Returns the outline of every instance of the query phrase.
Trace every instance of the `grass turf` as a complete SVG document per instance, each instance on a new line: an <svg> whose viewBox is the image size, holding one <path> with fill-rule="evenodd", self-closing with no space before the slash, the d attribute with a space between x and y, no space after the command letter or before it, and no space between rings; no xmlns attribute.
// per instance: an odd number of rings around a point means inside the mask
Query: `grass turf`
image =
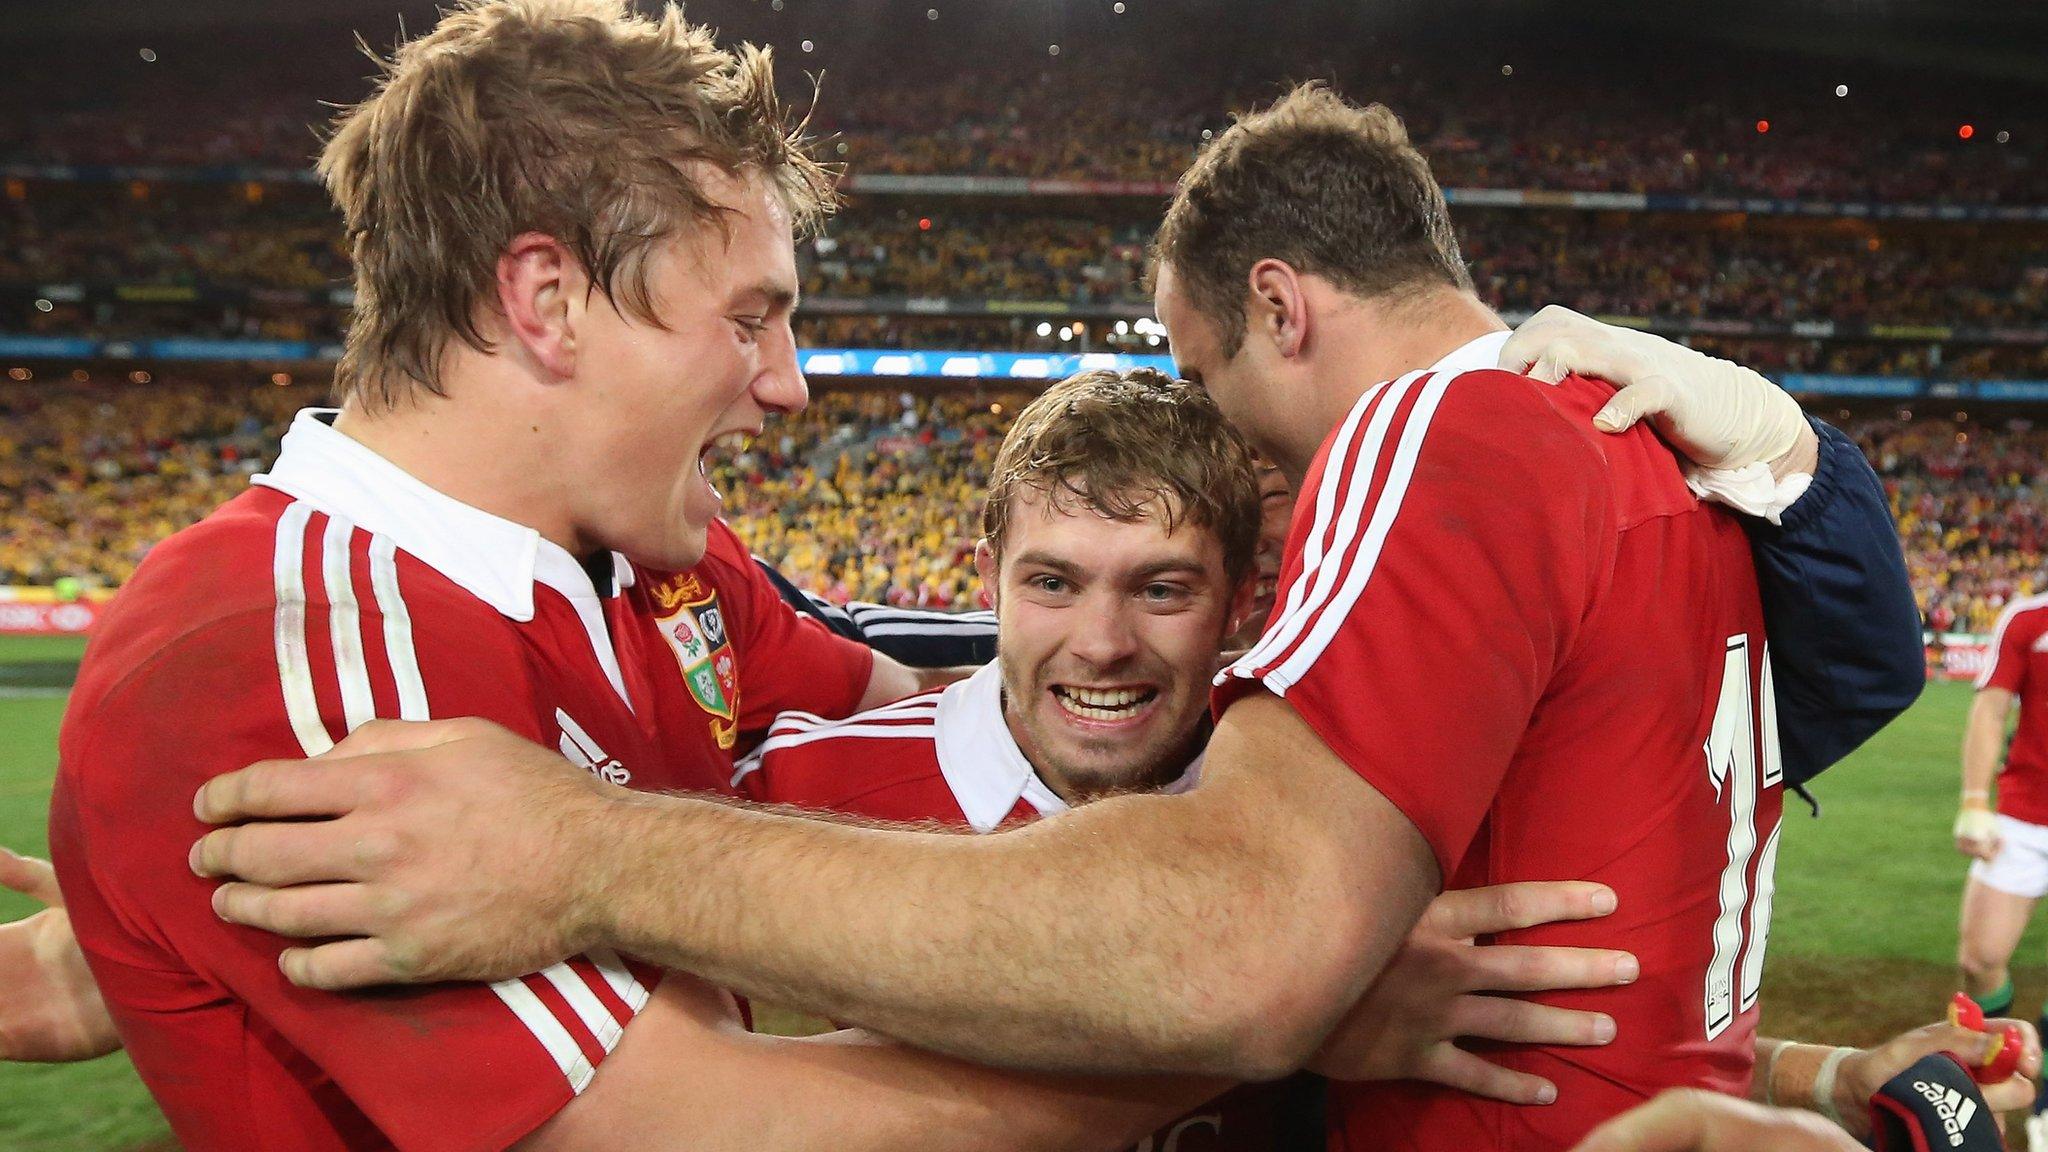
<svg viewBox="0 0 2048 1152"><path fill-rule="evenodd" d="M1950 990L1955 917L1964 871L1947 835L1957 787L1956 753L1969 694L1966 685L1936 684L1916 707L1816 786L1825 818L1812 821L1795 799L1788 804L1764 996L1764 1026L1768 1034L1843 1043L1869 1043L1940 1016ZM70 1067L0 1066L0 1148L45 1152L130 1149L162 1139L165 1128L125 1060L118 1056ZM0 843L40 854L45 848L44 822L62 701L54 698L0 698ZM2035 1012L2047 981L2043 928L2036 924L2019 951L2020 1008ZM0 660L44 660L77 654L77 640L0 639ZM0 919L28 912L26 900L0 891Z"/></svg>

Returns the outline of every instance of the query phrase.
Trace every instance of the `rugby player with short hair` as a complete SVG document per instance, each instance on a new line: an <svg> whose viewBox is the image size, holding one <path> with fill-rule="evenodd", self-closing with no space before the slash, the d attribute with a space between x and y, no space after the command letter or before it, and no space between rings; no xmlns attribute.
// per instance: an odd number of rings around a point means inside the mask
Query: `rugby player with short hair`
<svg viewBox="0 0 2048 1152"><path fill-rule="evenodd" d="M1985 668L1980 673L1962 744L1962 794L1953 833L1957 850L1972 859L1961 909L1958 960L1964 989L1988 1015L1999 1015L2012 1008L2014 993L2009 964L2038 902L2048 891L2048 595L2017 597L2005 606L1995 625ZM2048 1124L2038 1108L2028 1125L2030 1140L2048 1143ZM2009 742L2006 735L2016 707L2018 713Z"/></svg>
<svg viewBox="0 0 2048 1152"><path fill-rule="evenodd" d="M1149 1129L1122 1097L1161 1091L1019 1079L856 1037L803 1043L748 1035L727 993L599 948L506 980L376 996L307 995L279 973L279 938L221 923L184 863L193 833L192 788L255 755L318 755L374 717L487 716L582 763L594 777L642 790L726 791L738 735L793 707L838 716L918 689L917 676L790 609L723 523L701 462L716 446L806 402L789 323L797 292L792 235L831 206L830 183L792 136L763 53L724 50L673 11L648 19L601 0L500 0L463 5L398 53L375 96L345 114L320 163L351 236L359 293L337 382L341 410L300 414L275 465L250 491L155 549L94 637L63 727L51 843L71 922L128 1051L186 1148L458 1148L635 1146L1102 1147Z"/></svg>
<svg viewBox="0 0 2048 1152"><path fill-rule="evenodd" d="M1222 133L1183 182L1162 237L1158 302L1179 360L1300 492L1274 622L1221 688L1201 788L1110 797L997 837L938 836L834 825L697 798L628 796L487 723L368 728L324 762L263 764L209 783L196 802L210 821L334 818L217 830L194 848L199 872L243 877L216 894L227 919L344 940L286 953L287 972L311 987L505 973L596 945L648 956L729 986L981 1061L1047 1069L1276 1077L1313 1058L1343 1065L1374 1033L1346 1015L1440 889L1562 871L1612 885L1628 927L1565 924L1507 939L1590 945L1626 940L1655 950L1635 985L1600 992L1621 1026L1607 1049L1511 1048L1500 1059L1556 1081L1563 1108L1512 1108L1411 1087L1347 1089L1332 1116L1336 1140L1363 1147L1565 1145L1605 1117L1672 1084L1747 1089L1781 783L1757 581L1741 525L1701 499L1649 428L1591 422L1630 394L1569 374L1554 386L1499 369L1507 331L1468 291L1439 191L1390 114L1353 108L1311 87ZM1710 400L1684 379L1665 379L1670 432L1771 517L1789 516L1780 482L1825 454L1789 396L1661 343L1660 362L1719 382ZM1910 600L1890 536L1865 615L1888 624ZM388 860L352 861L334 845L366 837L395 846Z"/></svg>

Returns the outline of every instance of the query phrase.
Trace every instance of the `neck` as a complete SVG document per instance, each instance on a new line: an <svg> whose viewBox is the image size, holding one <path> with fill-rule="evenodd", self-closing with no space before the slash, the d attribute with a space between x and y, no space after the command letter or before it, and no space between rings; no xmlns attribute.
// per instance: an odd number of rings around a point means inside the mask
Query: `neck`
<svg viewBox="0 0 2048 1152"><path fill-rule="evenodd" d="M1316 453L1366 392L1380 383L1427 368L1469 342L1490 333L1507 330L1507 325L1471 292L1445 287L1417 297L1348 299L1343 306L1348 315L1322 329L1319 361L1328 368L1313 378L1314 397L1290 432L1286 443L1274 446L1275 460L1298 490Z"/></svg>
<svg viewBox="0 0 2048 1152"><path fill-rule="evenodd" d="M1034 773L1050 790L1071 808L1115 795L1152 791L1162 788L1183 776L1205 745L1211 730L1211 723L1206 713L1186 738L1168 755L1128 778L1112 782L1105 779L1074 779L1036 754L1008 704L1009 696L1005 688L1001 712L1008 732Z"/></svg>
<svg viewBox="0 0 2048 1152"><path fill-rule="evenodd" d="M510 393L522 385L519 381L496 382L450 373L444 384L446 397L423 393L392 408L372 409L352 400L344 404L334 427L428 486L463 503L534 530L575 556L594 550L576 531L566 496L574 487L561 482L556 463L560 456L559 438L551 433L548 414L540 404L519 404Z"/></svg>

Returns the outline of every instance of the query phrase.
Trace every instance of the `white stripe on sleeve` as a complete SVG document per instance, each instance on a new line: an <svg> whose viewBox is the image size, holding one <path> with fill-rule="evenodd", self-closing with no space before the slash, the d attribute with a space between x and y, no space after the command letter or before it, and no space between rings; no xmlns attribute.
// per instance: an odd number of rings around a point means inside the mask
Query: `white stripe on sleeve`
<svg viewBox="0 0 2048 1152"><path fill-rule="evenodd" d="M305 538L313 508L308 504L296 501L287 508L278 521L273 560L273 575L276 604L273 630L274 646L287 716L294 734L306 756L320 755L332 748L334 741L321 719L306 642L306 604L303 573Z"/></svg>
<svg viewBox="0 0 2048 1152"><path fill-rule="evenodd" d="M571 1035L546 1004L519 978L497 981L489 986L541 1043L569 1083L573 1094L580 1094L594 1076L595 1069Z"/></svg>
<svg viewBox="0 0 2048 1152"><path fill-rule="evenodd" d="M361 630L361 614L351 578L351 548L355 529L351 523L330 513L322 543L322 571L329 608L328 623L342 700L346 730L352 732L376 716Z"/></svg>
<svg viewBox="0 0 2048 1152"><path fill-rule="evenodd" d="M389 537L373 536L370 549L370 563L373 592L382 618L385 644L399 700L399 719L413 721L429 719L430 711L416 652L409 612L402 596L395 559L396 545Z"/></svg>
<svg viewBox="0 0 2048 1152"><path fill-rule="evenodd" d="M1344 570L1345 579L1333 598L1324 605L1305 640L1266 679L1281 689L1299 682L1344 624L1366 588L1411 482L1431 420L1454 376L1440 374L1428 381L1405 423L1385 485L1373 505L1371 520L1357 554L1350 562L1332 566ZM1372 465L1360 467L1360 490L1377 466L1377 450Z"/></svg>

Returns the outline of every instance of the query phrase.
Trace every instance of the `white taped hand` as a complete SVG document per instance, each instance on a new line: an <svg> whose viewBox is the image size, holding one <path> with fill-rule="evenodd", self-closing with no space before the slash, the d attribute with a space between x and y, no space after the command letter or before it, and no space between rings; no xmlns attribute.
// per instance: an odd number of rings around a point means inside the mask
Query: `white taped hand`
<svg viewBox="0 0 2048 1152"><path fill-rule="evenodd" d="M1621 388L1595 418L1596 428L1619 433L1646 417L1663 437L1700 468L1729 471L1775 460L1792 449L1807 426L1802 411L1791 395L1752 369L1701 353L1658 336L1603 323L1556 305L1545 307L1513 332L1502 353L1500 366L1553 384L1572 373L1606 379Z"/></svg>

